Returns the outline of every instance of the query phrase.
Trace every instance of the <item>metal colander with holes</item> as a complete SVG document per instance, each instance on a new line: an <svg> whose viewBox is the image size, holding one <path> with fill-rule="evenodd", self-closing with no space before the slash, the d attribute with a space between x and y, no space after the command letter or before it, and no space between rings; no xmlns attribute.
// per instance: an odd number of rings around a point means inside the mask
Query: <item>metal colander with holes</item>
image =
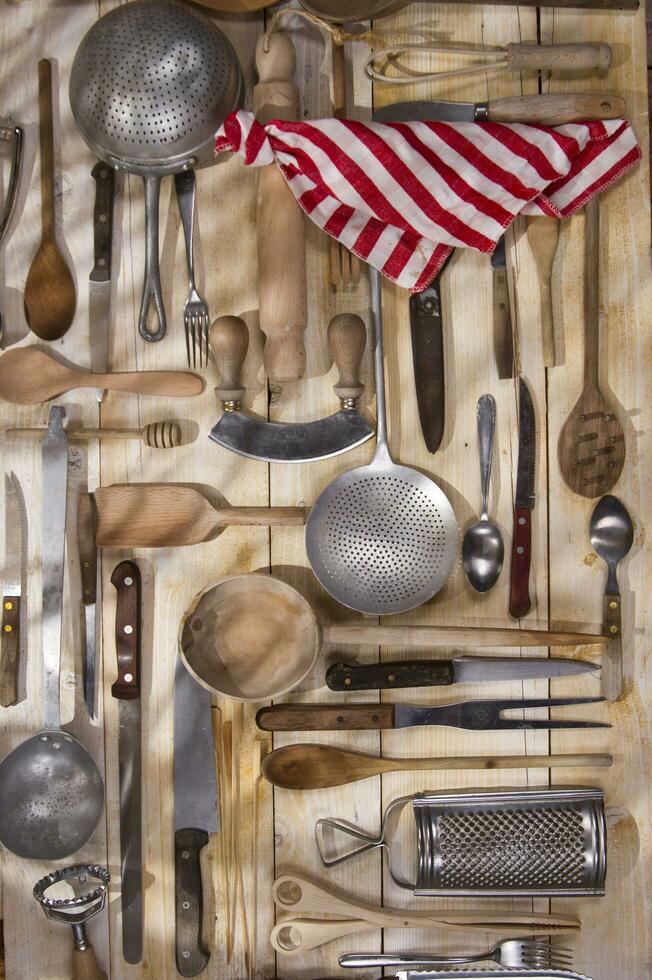
<svg viewBox="0 0 652 980"><path fill-rule="evenodd" d="M379 836L372 836L341 820L323 819L316 823L316 837L322 861L327 866L334 866L354 855L378 848L388 849L390 874L397 884L414 892L415 896L554 896L603 895L606 875L606 826L602 790L582 787L541 788L426 792L396 799L386 808ZM391 834L398 850L400 867L392 862L388 840ZM413 819L401 828L401 814L411 804ZM345 836L359 843L342 851Z"/></svg>
<svg viewBox="0 0 652 980"><path fill-rule="evenodd" d="M243 104L244 86L241 68L230 42L209 17L188 6L168 0L137 0L114 9L95 23L81 41L72 66L69 91L72 113L82 135L95 154L115 168L139 174L145 181L146 229L146 269L139 323L140 334L147 340L158 340L165 334L166 322L161 290L158 251L158 208L161 177L205 164L214 157L214 135L225 118ZM159 327L151 332L147 324L150 301L154 301Z"/></svg>
<svg viewBox="0 0 652 980"><path fill-rule="evenodd" d="M376 452L370 464L350 471L335 479L318 498L310 513L306 526L306 548L313 572L326 590L343 605L370 615L389 615L409 610L432 598L445 584L455 563L458 546L458 528L451 504L442 490L433 480L413 469L395 464L388 451L385 400L380 285L380 274L371 269L371 291L374 328L374 362L378 419Z"/></svg>

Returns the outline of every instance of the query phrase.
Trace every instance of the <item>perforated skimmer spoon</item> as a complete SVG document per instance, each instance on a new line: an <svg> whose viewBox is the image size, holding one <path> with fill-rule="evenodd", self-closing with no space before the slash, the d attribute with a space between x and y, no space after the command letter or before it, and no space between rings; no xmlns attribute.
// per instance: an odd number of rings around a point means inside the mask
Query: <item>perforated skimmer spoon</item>
<svg viewBox="0 0 652 980"><path fill-rule="evenodd" d="M458 528L450 502L438 485L428 477L411 468L394 463L388 449L385 400L380 273L371 268L371 295L374 337L374 362L378 418L376 451L370 464L352 470L335 479L319 496L306 522L306 550L314 573L324 588L343 605L370 615L389 615L409 610L427 601L441 589L449 576L457 556Z"/></svg>

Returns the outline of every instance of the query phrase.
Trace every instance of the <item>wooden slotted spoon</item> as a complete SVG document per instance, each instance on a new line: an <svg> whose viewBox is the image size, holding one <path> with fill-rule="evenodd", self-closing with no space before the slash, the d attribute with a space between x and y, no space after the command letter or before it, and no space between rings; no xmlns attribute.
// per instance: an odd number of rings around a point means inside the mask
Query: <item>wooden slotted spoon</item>
<svg viewBox="0 0 652 980"><path fill-rule="evenodd" d="M620 477L625 459L625 435L615 412L604 397L599 387L599 237L600 233L599 202L596 194L586 205L585 246L585 281L584 288L585 302L584 387L579 399L567 419L560 433L558 445L558 459L562 477L571 490L584 497L593 498L609 493Z"/></svg>

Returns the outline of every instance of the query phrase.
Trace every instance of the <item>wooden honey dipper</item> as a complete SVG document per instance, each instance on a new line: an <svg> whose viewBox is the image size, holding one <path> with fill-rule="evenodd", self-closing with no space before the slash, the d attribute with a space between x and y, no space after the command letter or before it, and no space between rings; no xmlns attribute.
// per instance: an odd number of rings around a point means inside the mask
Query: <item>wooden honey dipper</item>
<svg viewBox="0 0 652 980"><path fill-rule="evenodd" d="M148 447L158 449L166 449L175 448L183 444L181 426L176 422L165 420L147 424L141 429L91 429L65 430L69 440L87 442L93 439L97 439L101 441L124 440L140 440ZM10 439L29 438L40 439L48 429L35 427L33 428L13 428L5 430L4 435Z"/></svg>

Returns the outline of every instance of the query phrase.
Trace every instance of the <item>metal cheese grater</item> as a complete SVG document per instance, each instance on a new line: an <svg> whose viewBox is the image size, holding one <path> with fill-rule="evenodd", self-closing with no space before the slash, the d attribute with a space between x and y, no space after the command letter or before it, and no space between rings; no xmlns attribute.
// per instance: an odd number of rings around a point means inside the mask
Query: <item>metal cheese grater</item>
<svg viewBox="0 0 652 980"><path fill-rule="evenodd" d="M606 872L606 828L602 790L582 787L541 788L427 792L394 800L385 811L379 836L374 837L345 822L323 818L316 824L316 838L323 863L329 867L357 854L380 847L388 850L390 873L397 884L414 892L415 896L550 896L603 895ZM402 810L410 803L414 817L411 839L403 850L416 851L415 882L393 868L387 839ZM361 842L344 853L332 850L333 834L338 831Z"/></svg>

